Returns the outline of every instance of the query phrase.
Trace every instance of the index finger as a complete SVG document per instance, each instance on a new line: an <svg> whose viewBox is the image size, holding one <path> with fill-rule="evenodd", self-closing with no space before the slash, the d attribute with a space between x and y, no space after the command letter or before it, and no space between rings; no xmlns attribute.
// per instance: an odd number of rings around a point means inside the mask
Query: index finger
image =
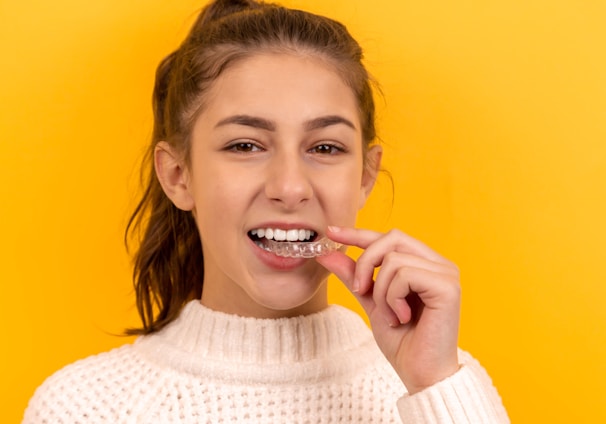
<svg viewBox="0 0 606 424"><path fill-rule="evenodd" d="M383 239L381 243L389 250L410 254L424 258L434 262L443 263L449 262L447 260L432 249L420 241L399 230L392 230L387 233L382 233L370 230L344 227L328 226L326 235L331 239L337 242L366 249L379 240Z"/></svg>

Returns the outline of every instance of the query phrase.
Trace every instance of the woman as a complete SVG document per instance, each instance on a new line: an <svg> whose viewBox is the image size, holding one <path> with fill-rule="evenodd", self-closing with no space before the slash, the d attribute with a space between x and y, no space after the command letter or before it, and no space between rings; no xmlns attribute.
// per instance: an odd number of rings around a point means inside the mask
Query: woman
<svg viewBox="0 0 606 424"><path fill-rule="evenodd" d="M148 160L154 164L144 196L131 221L131 231L141 230L143 235L135 261L135 286L143 327L129 332L141 335L135 343L75 363L54 374L37 390L26 412L24 422L301 422L505 423L508 419L498 395L481 365L457 348L460 291L457 266L397 229L385 234L354 227L357 212L370 194L380 165L381 147L375 144L374 102L360 47L341 24L324 17L253 1L217 1L205 7L184 43L159 65L154 93L155 128ZM332 271L353 291L369 316L372 332L354 312L327 303L326 279ZM365 250L356 262L344 254L344 246L311 258L281 254L286 242L298 248L326 241L328 246L353 245Z"/></svg>

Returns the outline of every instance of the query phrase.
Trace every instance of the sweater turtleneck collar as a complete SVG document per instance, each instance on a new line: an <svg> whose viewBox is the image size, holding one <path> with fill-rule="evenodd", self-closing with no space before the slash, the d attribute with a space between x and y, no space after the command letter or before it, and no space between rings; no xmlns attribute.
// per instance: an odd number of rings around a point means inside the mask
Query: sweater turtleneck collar
<svg viewBox="0 0 606 424"><path fill-rule="evenodd" d="M158 333L139 338L134 346L145 358L181 372L210 376L219 376L223 379L256 382L286 382L296 380L319 380L340 373L346 373L362 366L365 359L376 355L376 345L369 329L357 314L343 307L334 305L314 314L291 318L269 319L247 318L215 311L203 306L198 299L186 304L178 318Z"/></svg>

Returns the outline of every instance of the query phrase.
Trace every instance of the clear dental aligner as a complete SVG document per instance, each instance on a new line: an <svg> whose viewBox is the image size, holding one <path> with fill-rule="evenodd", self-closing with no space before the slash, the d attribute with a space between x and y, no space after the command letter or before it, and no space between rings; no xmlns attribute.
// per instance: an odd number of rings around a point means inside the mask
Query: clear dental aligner
<svg viewBox="0 0 606 424"><path fill-rule="evenodd" d="M296 258L312 258L333 252L339 249L343 245L327 238L323 238L314 242L291 242L285 241L265 240L264 244L264 248L278 256Z"/></svg>

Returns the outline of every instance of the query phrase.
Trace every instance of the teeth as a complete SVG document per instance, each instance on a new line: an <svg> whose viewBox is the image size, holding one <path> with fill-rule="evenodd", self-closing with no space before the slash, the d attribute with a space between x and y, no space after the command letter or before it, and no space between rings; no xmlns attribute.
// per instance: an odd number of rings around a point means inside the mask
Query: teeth
<svg viewBox="0 0 606 424"><path fill-rule="evenodd" d="M251 235L256 236L259 238L265 238L270 240L295 242L298 241L308 241L315 236L315 232L311 230L305 229L292 229L288 230L268 228L259 228L250 231Z"/></svg>

